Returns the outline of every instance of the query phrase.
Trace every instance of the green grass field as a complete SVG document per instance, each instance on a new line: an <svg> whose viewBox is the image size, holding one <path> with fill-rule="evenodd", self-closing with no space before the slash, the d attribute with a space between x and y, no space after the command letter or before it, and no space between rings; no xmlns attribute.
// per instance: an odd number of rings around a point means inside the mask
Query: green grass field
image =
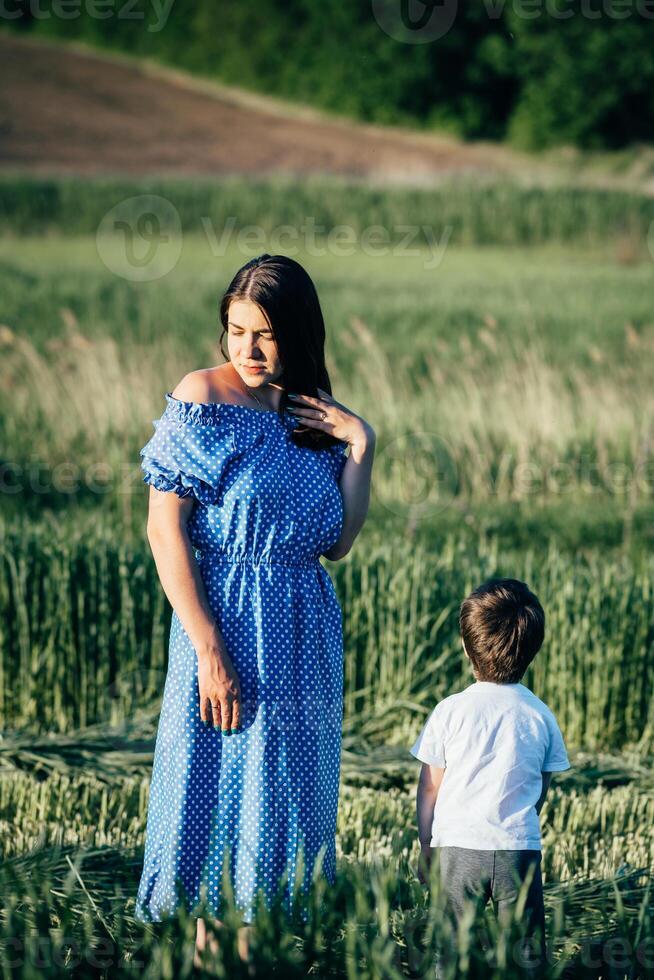
<svg viewBox="0 0 654 980"><path fill-rule="evenodd" d="M492 574L524 578L539 595L547 615L547 641L523 680L557 714L574 766L555 780L541 814L551 976L646 976L654 967L653 922L654 594L652 473L654 332L654 264L642 233L629 241L604 232L585 244L563 240L447 244L435 266L431 252L346 255L279 248L305 265L316 283L327 325L327 354L334 395L373 424L378 437L370 518L349 557L329 566L344 610L346 695L337 884L306 924L261 909L255 955L260 975L370 977L429 976L429 952L444 929L436 881L432 904L415 877L414 793L418 766L407 751L435 702L471 682L457 636L457 606L468 590ZM163 395L189 370L218 363L218 299L239 265L271 244L246 251L234 242L218 255L200 229L184 230L175 267L153 281L135 281L121 241L56 229L25 235L27 219L0 237L0 441L5 491L0 519L0 823L3 855L0 924L4 975L105 975L189 976L194 924L186 919L146 929L130 917L140 871L152 751L165 670L170 615L145 538L146 492L137 456L163 409ZM469 956L462 936L456 977L517 977L508 936L496 936L494 965ZM244 976L228 943L219 966L223 977ZM375 214L361 210L352 225L374 224ZM39 944L45 949L46 966L35 965Z"/></svg>

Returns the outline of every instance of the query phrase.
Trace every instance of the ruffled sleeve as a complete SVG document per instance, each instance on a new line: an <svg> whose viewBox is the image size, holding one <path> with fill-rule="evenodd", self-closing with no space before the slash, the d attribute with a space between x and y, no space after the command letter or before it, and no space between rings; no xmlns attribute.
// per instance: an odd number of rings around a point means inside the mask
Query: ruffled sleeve
<svg viewBox="0 0 654 980"><path fill-rule="evenodd" d="M331 446L327 447L327 452L333 474L336 482L339 482L344 467L347 459L346 451L348 447L348 443L341 441Z"/></svg>
<svg viewBox="0 0 654 980"><path fill-rule="evenodd" d="M220 403L199 403L187 402L174 398L171 393L165 393L166 407L161 417L152 421L155 432L140 452L141 466L145 474L143 481L162 491L173 492L182 497L194 496L199 502L206 505L221 503L221 477L226 464L235 451L233 426L222 413Z"/></svg>

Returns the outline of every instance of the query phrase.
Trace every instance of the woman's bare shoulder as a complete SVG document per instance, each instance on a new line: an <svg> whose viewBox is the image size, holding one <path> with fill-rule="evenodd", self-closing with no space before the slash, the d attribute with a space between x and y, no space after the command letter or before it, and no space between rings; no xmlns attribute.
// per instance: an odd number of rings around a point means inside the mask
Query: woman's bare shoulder
<svg viewBox="0 0 654 980"><path fill-rule="evenodd" d="M222 365L216 368L200 369L187 373L179 382L171 393L177 399L190 402L207 403L229 401L229 391L221 371Z"/></svg>

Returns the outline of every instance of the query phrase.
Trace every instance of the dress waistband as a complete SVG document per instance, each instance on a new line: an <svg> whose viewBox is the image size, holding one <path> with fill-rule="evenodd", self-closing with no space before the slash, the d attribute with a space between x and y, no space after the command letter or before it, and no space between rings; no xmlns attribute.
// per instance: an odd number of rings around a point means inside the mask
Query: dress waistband
<svg viewBox="0 0 654 980"><path fill-rule="evenodd" d="M228 549L203 545L202 547L191 545L196 559L201 560L207 555L211 555L212 560L220 563L261 565L279 564L289 566L312 567L320 563L318 555L312 555L298 556L268 553L260 555L230 552Z"/></svg>

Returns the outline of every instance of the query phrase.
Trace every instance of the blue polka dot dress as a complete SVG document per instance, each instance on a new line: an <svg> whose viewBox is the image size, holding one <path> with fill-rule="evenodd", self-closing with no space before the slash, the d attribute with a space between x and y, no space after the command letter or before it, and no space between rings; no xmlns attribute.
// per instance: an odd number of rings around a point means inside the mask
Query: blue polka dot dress
<svg viewBox="0 0 654 980"><path fill-rule="evenodd" d="M331 577L318 558L340 537L344 509L339 484L347 446L344 442L318 451L295 445L290 437L300 418L234 404L185 402L165 393L166 409L154 423L155 433L140 452L144 483L195 501L187 529L213 613L241 682L241 733L228 735L200 721L196 653L175 611L172 616L167 670L153 760L143 865L134 914L140 921L159 921L184 904L190 912L201 898L220 919L224 870L245 923L253 920L257 899L268 905L279 895L288 910L294 890L299 890L301 914L314 868L333 884L335 872L335 834L339 789L343 696L343 648L341 611Z"/></svg>

